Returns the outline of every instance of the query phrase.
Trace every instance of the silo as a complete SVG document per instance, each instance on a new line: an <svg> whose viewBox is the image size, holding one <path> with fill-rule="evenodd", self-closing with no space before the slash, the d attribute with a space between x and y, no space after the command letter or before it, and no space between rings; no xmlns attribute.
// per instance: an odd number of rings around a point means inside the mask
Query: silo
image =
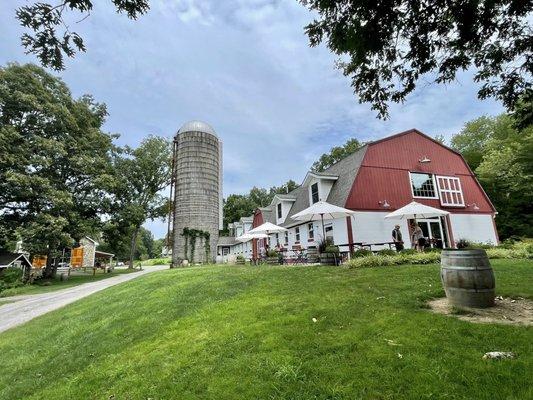
<svg viewBox="0 0 533 400"><path fill-rule="evenodd" d="M212 127L205 123L197 121L193 121L185 124L180 128L174 139L173 175L172 179L171 196L173 196L173 253L173 265L179 265L185 259L192 263L213 261L216 255L222 208L222 144Z"/></svg>

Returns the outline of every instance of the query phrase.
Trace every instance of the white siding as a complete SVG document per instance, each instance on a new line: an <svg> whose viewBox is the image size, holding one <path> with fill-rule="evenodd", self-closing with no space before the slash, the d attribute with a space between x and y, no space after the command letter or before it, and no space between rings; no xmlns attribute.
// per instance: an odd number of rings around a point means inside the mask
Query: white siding
<svg viewBox="0 0 533 400"><path fill-rule="evenodd" d="M357 212L352 219L353 238L354 242L372 243L391 242L392 240L392 231L396 224L400 225L400 230L402 234L405 248L410 248L411 246L407 220L391 220L383 218L390 212ZM388 249L388 245L381 247ZM380 249L380 247L376 247L371 249Z"/></svg>
<svg viewBox="0 0 533 400"><path fill-rule="evenodd" d="M492 219L492 215L482 214L450 214L450 218L451 222L454 239L456 242L461 239L465 239L473 242L497 244L497 240Z"/></svg>

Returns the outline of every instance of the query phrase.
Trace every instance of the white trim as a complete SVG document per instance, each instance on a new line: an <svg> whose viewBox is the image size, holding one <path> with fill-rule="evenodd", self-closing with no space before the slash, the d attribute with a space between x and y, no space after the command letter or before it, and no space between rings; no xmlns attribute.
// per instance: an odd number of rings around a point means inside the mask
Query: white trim
<svg viewBox="0 0 533 400"><path fill-rule="evenodd" d="M439 194L437 186L435 179L435 175L431 173L414 171L408 171L409 175L409 184L411 191L412 196L415 200L416 198L423 199L439 199ZM433 184L435 195L434 197L424 196L415 196L414 194L412 181L411 174L423 174L431 176Z"/></svg>
<svg viewBox="0 0 533 400"><path fill-rule="evenodd" d="M309 179L313 178L317 179L330 180L336 181L339 177L335 175L325 175L317 174L312 172L308 172L306 175L302 184L302 186L304 186L308 185L309 181Z"/></svg>
<svg viewBox="0 0 533 400"><path fill-rule="evenodd" d="M465 208L465 201L461 183L460 178L455 176L447 176L437 175L435 176L437 183L437 188L439 193L440 199L440 205L448 207L456 207ZM439 180L440 179L446 180L449 188L451 188L450 181L454 180L453 181L457 183L459 188L458 190L454 189L445 189L440 187ZM443 193L448 193L453 201L453 194L459 194L462 201L461 203L450 203L445 201L446 196L443 196Z"/></svg>

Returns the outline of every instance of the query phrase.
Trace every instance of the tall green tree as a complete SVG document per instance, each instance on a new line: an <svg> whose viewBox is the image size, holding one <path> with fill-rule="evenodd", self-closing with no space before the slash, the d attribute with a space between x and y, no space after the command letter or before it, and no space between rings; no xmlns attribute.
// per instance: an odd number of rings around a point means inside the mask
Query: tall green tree
<svg viewBox="0 0 533 400"><path fill-rule="evenodd" d="M114 137L103 132L101 128L107 114L105 105L97 103L89 96L73 99L69 90L63 82L37 66L12 64L0 69L0 233L0 245L16 235L22 239L27 250L33 254L48 255L48 263L45 269L45 277L55 274L55 267L50 261L65 247L70 247L84 236L97 230L100 224L100 217L107 209L107 193L113 182L111 166L111 155Z"/></svg>
<svg viewBox="0 0 533 400"><path fill-rule="evenodd" d="M167 139L155 136L149 136L135 149L128 147L116 154L114 161L115 178L113 211L105 229L106 242L118 244L124 236L128 236L130 245L129 253L130 267L132 269L138 242L138 236L143 223L148 219L163 218L168 215L168 199L161 193L170 183L171 146Z"/></svg>
<svg viewBox="0 0 533 400"><path fill-rule="evenodd" d="M460 152L467 161L474 172L482 161L485 153L488 141L496 136L508 138L514 131L511 118L507 114L502 114L496 117L483 116L466 123L461 132L453 136L451 140L451 147Z"/></svg>
<svg viewBox="0 0 533 400"><path fill-rule="evenodd" d="M482 99L493 97L501 101L508 110L512 110L520 97L532 88L533 54L532 30L530 20L533 5L532 1L498 0L450 1L446 0L423 1L401 0L394 1L340 0L335 1L313 0L299 0L319 17L305 28L313 47L324 42L335 55L339 56L338 67L352 80L352 86L360 101L369 103L382 119L388 117L388 102L403 102L416 87L421 78L444 84L454 81L459 71L475 68L474 80L483 84L477 94Z"/></svg>
<svg viewBox="0 0 533 400"><path fill-rule="evenodd" d="M332 165L351 154L352 154L365 144L360 142L356 139L351 137L344 145L340 146L335 146L327 153L322 154L318 160L312 165L311 170L317 172L321 172L328 168Z"/></svg>
<svg viewBox="0 0 533 400"><path fill-rule="evenodd" d="M520 236L533 237L533 156L533 124L519 129L515 115L502 114L496 117L482 117L467 123L461 132L452 138L452 147L462 153L469 165L474 170L487 194L492 201L498 212L496 220L500 237L504 239L513 236Z"/></svg>

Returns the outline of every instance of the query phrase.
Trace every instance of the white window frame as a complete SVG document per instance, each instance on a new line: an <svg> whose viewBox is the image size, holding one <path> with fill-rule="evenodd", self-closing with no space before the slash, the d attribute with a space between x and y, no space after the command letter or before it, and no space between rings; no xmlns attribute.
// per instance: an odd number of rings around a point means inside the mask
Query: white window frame
<svg viewBox="0 0 533 400"><path fill-rule="evenodd" d="M298 243L300 242L300 227L295 227L295 242Z"/></svg>
<svg viewBox="0 0 533 400"><path fill-rule="evenodd" d="M448 207L465 207L465 201L461 183L460 178L455 176L446 176L436 175L437 188L439 193L440 199L440 205ZM442 193L449 193L451 198L453 199L453 194L459 194L462 201L462 203L449 203L445 201L445 197ZM459 190L456 190L441 188L439 184L439 179L447 180L449 189L451 186L449 182L453 180L457 185L453 186L458 186Z"/></svg>
<svg viewBox="0 0 533 400"><path fill-rule="evenodd" d="M312 240L314 240L314 225L313 223L309 223L307 224L308 232L308 238Z"/></svg>
<svg viewBox="0 0 533 400"><path fill-rule="evenodd" d="M289 235L288 231L285 231L284 234L284 245L286 245L286 247L289 243Z"/></svg>
<svg viewBox="0 0 533 400"><path fill-rule="evenodd" d="M314 204L319 201L320 201L320 185L318 181L313 183L309 186L310 194L310 200L311 204ZM313 201L313 186L316 185L317 189L317 201Z"/></svg>
<svg viewBox="0 0 533 400"><path fill-rule="evenodd" d="M413 171L413 172L409 171L409 184L411 191L412 197L414 198L427 199L439 199L439 193L436 180L435 179L435 175L430 173ZM421 174L430 175L432 179L435 194L433 197L427 196L415 196L413 188L412 178L411 175L414 174Z"/></svg>
<svg viewBox="0 0 533 400"><path fill-rule="evenodd" d="M283 219L283 207L281 202L277 204L276 210L277 216L277 220L279 220Z"/></svg>

